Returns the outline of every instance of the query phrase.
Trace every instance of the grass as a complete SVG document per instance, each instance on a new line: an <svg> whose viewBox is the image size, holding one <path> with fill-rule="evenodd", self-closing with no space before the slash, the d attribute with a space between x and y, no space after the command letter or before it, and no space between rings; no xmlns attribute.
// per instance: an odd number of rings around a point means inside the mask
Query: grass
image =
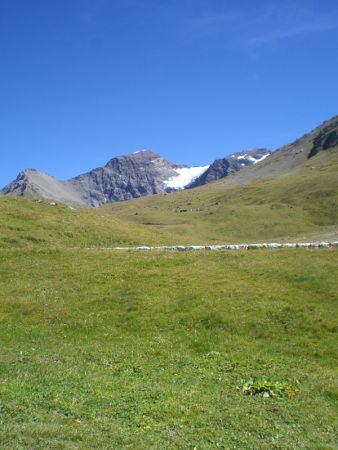
<svg viewBox="0 0 338 450"><path fill-rule="evenodd" d="M25 197L0 197L0 248L33 248L50 247L54 248L85 247L107 247L123 245L142 245L146 242L157 244L164 243L171 239L165 233L110 216L104 215L92 209L74 209L62 204L52 206L50 201Z"/></svg>
<svg viewBox="0 0 338 450"><path fill-rule="evenodd" d="M290 176L267 177L241 186L225 181L173 195L150 197L90 210L74 210L62 204L52 205L47 200L1 197L0 205L0 446L6 450L39 449L215 449L336 449L337 386L336 353L337 331L338 249L178 253L162 252L113 252L104 248L113 246L216 243L337 238L338 154L322 152Z"/></svg>
<svg viewBox="0 0 338 450"><path fill-rule="evenodd" d="M288 250L227 253L115 253L111 251L24 248L0 250L0 441L3 449L90 449L94 448L171 449L335 449L336 391L336 358L337 328L336 322L338 250ZM297 386L299 394L291 398L280 396L270 398L244 395L238 386L250 378Z"/></svg>

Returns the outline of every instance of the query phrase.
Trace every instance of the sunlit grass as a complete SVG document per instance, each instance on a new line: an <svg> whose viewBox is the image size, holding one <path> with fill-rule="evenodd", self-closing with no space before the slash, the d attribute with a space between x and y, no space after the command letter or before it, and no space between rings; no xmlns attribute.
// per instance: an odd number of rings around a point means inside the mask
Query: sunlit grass
<svg viewBox="0 0 338 450"><path fill-rule="evenodd" d="M1 341L0 388L0 432L2 447L8 449L148 448L335 449L334 428L336 413L336 373L335 356L337 337L336 317L338 250L303 250L299 249L229 253L116 253L108 251L64 250L2 250L0 254L0 337ZM299 393L291 398L284 396L269 398L243 395L238 386L250 377L298 387Z"/></svg>

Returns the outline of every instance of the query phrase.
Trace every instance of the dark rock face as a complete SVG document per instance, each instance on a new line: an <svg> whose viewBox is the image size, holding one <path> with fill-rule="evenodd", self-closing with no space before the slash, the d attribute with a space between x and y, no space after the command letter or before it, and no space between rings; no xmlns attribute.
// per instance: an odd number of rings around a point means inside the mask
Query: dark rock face
<svg viewBox="0 0 338 450"><path fill-rule="evenodd" d="M328 150L333 148L338 145L338 118L335 120L331 120L328 124L324 126L317 136L313 140L313 146L308 156L310 158L314 156L323 150Z"/></svg>
<svg viewBox="0 0 338 450"><path fill-rule="evenodd" d="M264 149L253 149L245 152L241 152L233 154L231 156L224 158L215 160L205 172L192 183L187 188L191 188L203 185L217 180L228 176L239 171L244 167L255 164L264 159L271 154L271 151Z"/></svg>
<svg viewBox="0 0 338 450"><path fill-rule="evenodd" d="M15 180L6 186L1 190L1 194L4 195L10 195L14 190L18 196L23 196L29 185L29 180L27 174L28 170L26 171L20 172Z"/></svg>

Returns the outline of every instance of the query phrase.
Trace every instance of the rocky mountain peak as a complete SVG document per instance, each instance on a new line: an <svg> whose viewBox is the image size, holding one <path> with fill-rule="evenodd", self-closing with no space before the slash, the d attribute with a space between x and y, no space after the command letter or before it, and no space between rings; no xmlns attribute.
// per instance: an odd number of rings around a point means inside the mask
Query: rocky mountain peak
<svg viewBox="0 0 338 450"><path fill-rule="evenodd" d="M117 159L119 160L123 159L124 160L128 159L138 161L149 161L149 160L161 158L159 154L154 151L150 149L145 149L143 150L135 151L135 152L124 155L120 155L115 157L108 161L109 162L105 165L108 165L113 161Z"/></svg>

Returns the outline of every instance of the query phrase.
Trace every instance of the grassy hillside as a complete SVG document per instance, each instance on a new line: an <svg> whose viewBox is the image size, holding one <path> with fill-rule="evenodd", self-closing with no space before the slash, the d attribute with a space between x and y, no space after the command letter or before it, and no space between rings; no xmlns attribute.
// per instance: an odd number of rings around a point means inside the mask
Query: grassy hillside
<svg viewBox="0 0 338 450"><path fill-rule="evenodd" d="M136 200L106 205L95 210L75 209L59 204L52 206L49 201L28 198L0 197L0 248L17 246L22 247L41 245L51 247L106 247L118 245L197 244L229 243L279 240L338 239L338 118L336 117L296 141L282 148L259 164L243 169L237 174L202 187L168 195L144 197Z"/></svg>
<svg viewBox="0 0 338 450"><path fill-rule="evenodd" d="M154 244L166 242L171 239L163 233L152 230L144 226L126 222L111 216L104 215L91 210L80 209L76 210L62 204L51 206L50 201L19 197L0 197L0 248L25 247L107 247L117 245L142 245L145 241Z"/></svg>
<svg viewBox="0 0 338 450"><path fill-rule="evenodd" d="M0 443L5 449L91 449L95 448L170 449L334 449L337 390L335 355L337 328L335 320L338 286L338 249L221 252L181 253L115 252L99 248L121 245L263 241L337 237L338 152L321 152L290 173L236 182L235 177L197 189L171 195L150 197L91 210L76 210L61 204L53 205L47 200L7 197L0 197ZM250 378L276 396L244 395L243 388Z"/></svg>
<svg viewBox="0 0 338 450"><path fill-rule="evenodd" d="M172 449L334 449L336 409L335 358L337 328L335 320L338 285L338 250L292 250L227 253L176 254L172 253L113 253L108 251L20 249L0 251L0 438L2 449L91 449L95 448ZM284 394L271 398L244 395L240 388L249 377L289 386Z"/></svg>
<svg viewBox="0 0 338 450"><path fill-rule="evenodd" d="M236 183L237 176L195 189L164 196L147 197L127 202L106 205L98 210L106 214L138 223L145 224L154 229L170 231L178 243L208 243L284 240L303 239L308 237L319 238L338 238L338 149L321 153L299 165L295 173L282 172L276 176L268 176L249 182ZM257 168L242 169L248 172ZM240 173L238 177L245 176Z"/></svg>
<svg viewBox="0 0 338 450"><path fill-rule="evenodd" d="M338 237L338 152L330 154L328 160L328 153L316 156L310 162L303 165L303 170L296 174L277 178L269 177L243 185L235 185L231 182L222 181L199 188L164 196L153 196L127 202L117 203L96 209L73 209L63 204L51 205L50 201L19 197L0 197L0 248L22 247L103 247L137 245L190 244L284 240L295 240L330 238L334 239Z"/></svg>

